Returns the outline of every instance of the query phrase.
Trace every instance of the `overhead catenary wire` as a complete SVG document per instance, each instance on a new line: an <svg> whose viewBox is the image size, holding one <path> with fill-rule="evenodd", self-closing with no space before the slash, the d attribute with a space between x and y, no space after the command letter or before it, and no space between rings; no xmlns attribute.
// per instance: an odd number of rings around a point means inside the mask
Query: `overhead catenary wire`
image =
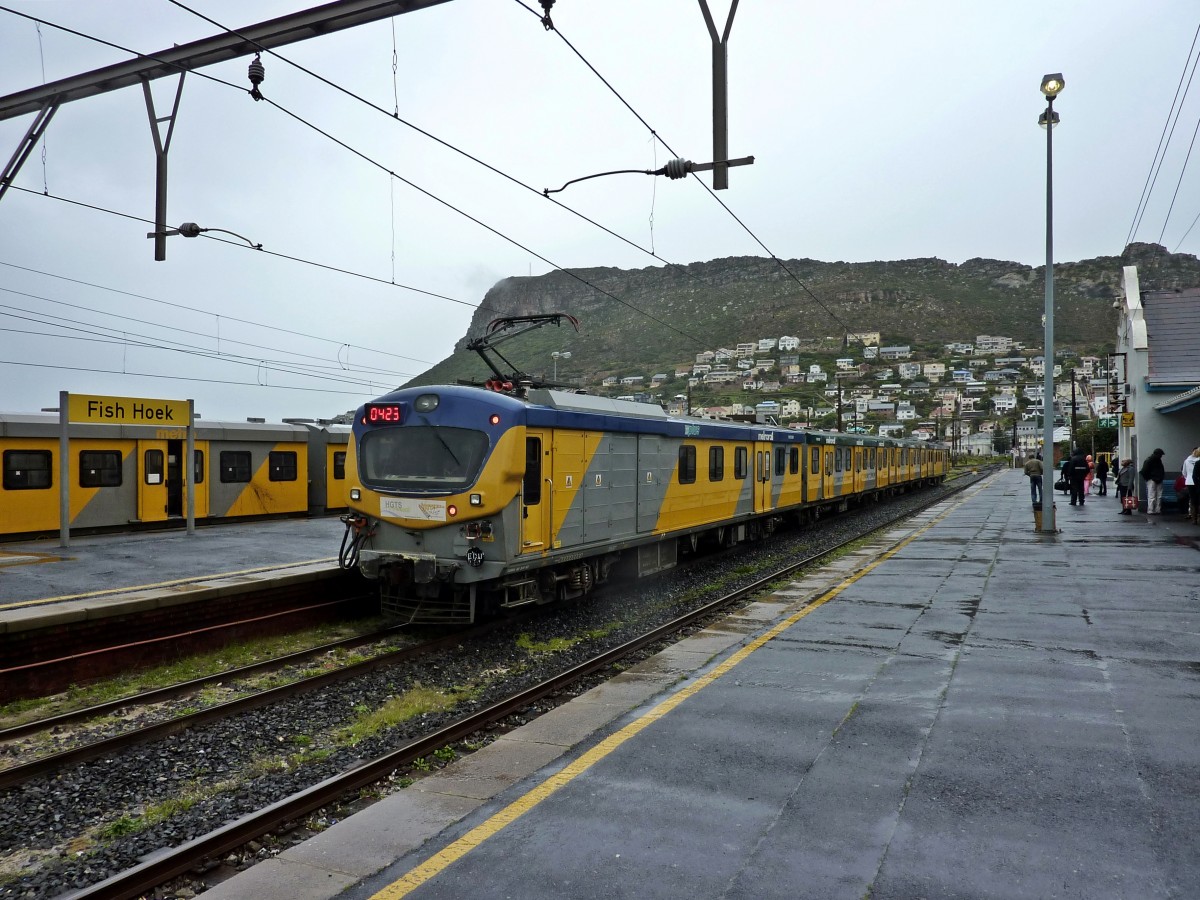
<svg viewBox="0 0 1200 900"><path fill-rule="evenodd" d="M205 316L212 316L216 318L317 341L332 343L340 347L347 347L398 359L429 365L429 361L414 357L369 347L364 345L351 344L331 338L320 336L228 315L216 314L210 311L100 284L59 274L20 265L8 261L0 260L0 265L73 283L191 312ZM116 215L124 214L112 212Z"/></svg>
<svg viewBox="0 0 1200 900"><path fill-rule="evenodd" d="M824 312L846 332L851 331L850 327L839 317L797 276L787 266L717 195L694 171L691 176L768 255ZM566 45L596 76L655 138L677 159L680 155L672 148L656 129L652 128L645 119L582 54L565 36L556 25L552 30ZM521 0L513 0L519 5L544 22L544 18ZM174 3L178 0L169 0Z"/></svg>
<svg viewBox="0 0 1200 900"><path fill-rule="evenodd" d="M1140 226L1163 163L1172 137L1196 71L1196 63L1200 61L1200 54L1193 63L1193 57L1200 34L1200 24L1195 33L1177 85L1149 171L1125 242L1126 247L1133 241ZM1191 65L1191 76L1187 73Z"/></svg>
<svg viewBox="0 0 1200 900"><path fill-rule="evenodd" d="M203 338L216 338L219 342L221 337L204 332L155 322L40 295L1 286L0 291L6 292L95 314ZM225 337L225 343L314 360L327 361L324 357ZM352 370L343 365L328 366L343 371L360 371L367 374L385 375L398 378L413 377L414 373L400 372L372 367L362 367ZM307 368L320 368L314 365L281 360L271 360L275 362L303 365ZM235 354L223 354L218 347L217 356L235 356ZM85 323L107 328L97 323Z"/></svg>
<svg viewBox="0 0 1200 900"><path fill-rule="evenodd" d="M273 107L302 124L422 194L446 207L591 289L677 333L701 347L704 342L587 280L578 274L540 254L505 233L462 210L432 192L401 176L373 158L268 97L261 97ZM150 55L125 48L108 41L0 6L0 11L10 12L129 53L138 57L163 62ZM275 57L289 63L307 74L393 118L397 117L339 85L267 48L259 48ZM524 184L506 173L464 152L431 134L408 123L404 122L428 137L534 192L535 188ZM168 1L237 37L244 37L236 32L174 0ZM208 74L193 70L194 74L244 93L244 88ZM635 246L639 246L605 228L608 232ZM564 209L575 212L563 204ZM602 228L598 223L591 223Z"/></svg>
<svg viewBox="0 0 1200 900"><path fill-rule="evenodd" d="M333 394L352 396L363 396L365 392L285 385L265 385L260 382L247 382L147 372L139 372L122 370L5 360L0 360L0 365L7 365L77 372L118 375L197 383L270 388L276 390L287 390L314 393Z"/></svg>
<svg viewBox="0 0 1200 900"><path fill-rule="evenodd" d="M532 193L539 194L580 219L672 268L681 271L689 277L697 277L684 266L661 257L651 248L647 248L613 230L554 198L548 196L546 192L524 182L510 174L399 116L398 103L394 112L389 112L378 105L345 87L269 48L261 48L262 51L374 110L391 118L427 138L477 164L518 186ZM705 343L694 336L685 334L678 329L614 295L580 279L591 288L599 291L612 299L695 342L698 347ZM167 0L172 4L231 34L251 42L237 31L189 7L178 0ZM555 268L573 277L579 278L568 269L560 266L534 252L522 247L533 255ZM644 119L626 102L627 108L645 124ZM583 60L603 82L603 76ZM395 177L409 185L413 185L389 171ZM614 90L615 94L624 102L623 98Z"/></svg>
<svg viewBox="0 0 1200 900"><path fill-rule="evenodd" d="M247 250L354 277L440 299L472 308L490 309L489 307L434 292L309 259L262 248L252 248L240 243L208 234L201 234L203 238ZM152 226L156 224L152 220L73 199L52 194L47 194L14 185L9 188L38 196L45 196L46 198L145 223Z"/></svg>
<svg viewBox="0 0 1200 900"><path fill-rule="evenodd" d="M0 312L4 316L95 336L101 333L90 329L100 329L104 332L111 332L103 337L132 336L136 339L133 343L150 348L180 353L237 365L250 365L282 373L374 388L377 382L309 372L302 369L288 368L281 364L268 365L261 357L237 357L208 350L179 342L156 338L136 332L127 332L105 326L29 310L0 303L0 310L13 309L29 314L24 316L11 312ZM35 315L40 318L28 318Z"/></svg>

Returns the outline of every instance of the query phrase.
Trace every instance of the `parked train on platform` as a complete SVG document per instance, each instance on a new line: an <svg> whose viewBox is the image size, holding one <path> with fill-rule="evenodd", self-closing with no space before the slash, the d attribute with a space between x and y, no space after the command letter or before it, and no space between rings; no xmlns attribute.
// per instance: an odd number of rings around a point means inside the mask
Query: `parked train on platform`
<svg viewBox="0 0 1200 900"><path fill-rule="evenodd" d="M414 622L467 623L492 610L583 596L623 565L639 576L669 569L684 554L705 545L728 546L761 538L786 519L808 522L858 502L941 481L947 475L948 451L944 446L918 441L791 429L751 423L672 417L657 406L538 388L512 394L468 386L402 388L358 409L345 462L350 510L341 564L379 582L383 612Z"/></svg>
<svg viewBox="0 0 1200 900"><path fill-rule="evenodd" d="M270 424L259 421L236 423L196 421L194 437L195 457L190 474L185 468L186 429L150 426L74 424L69 426L69 526L74 531L166 526L185 521L187 479L193 482L195 521L203 523L260 516L315 515L343 511L346 501L344 464L350 428L346 425L293 422ZM0 457L4 471L0 487L0 538L33 537L57 534L60 528L60 424L57 416L0 414Z"/></svg>

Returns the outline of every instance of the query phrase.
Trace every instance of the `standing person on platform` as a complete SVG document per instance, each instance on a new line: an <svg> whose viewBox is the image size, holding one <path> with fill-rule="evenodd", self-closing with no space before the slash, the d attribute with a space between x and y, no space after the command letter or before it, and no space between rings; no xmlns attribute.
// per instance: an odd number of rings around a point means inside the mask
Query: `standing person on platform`
<svg viewBox="0 0 1200 900"><path fill-rule="evenodd" d="M1092 455L1088 454L1086 457L1086 461L1088 465L1088 470L1085 476L1084 491L1085 496L1090 494L1091 486L1094 476L1094 464Z"/></svg>
<svg viewBox="0 0 1200 900"><path fill-rule="evenodd" d="M1085 499L1085 480L1090 471L1090 465L1087 461L1083 448L1077 448L1072 454L1069 460L1070 506L1084 505Z"/></svg>
<svg viewBox="0 0 1200 900"><path fill-rule="evenodd" d="M1024 473L1030 480L1031 499L1033 504L1040 504L1043 500L1043 466L1040 453L1030 459L1024 464Z"/></svg>
<svg viewBox="0 0 1200 900"><path fill-rule="evenodd" d="M1200 446L1196 446L1184 460L1181 468L1188 497L1188 512L1190 520L1193 524L1200 524L1200 464Z"/></svg>
<svg viewBox="0 0 1200 900"><path fill-rule="evenodd" d="M1132 515L1132 508L1126 508L1125 497L1132 497L1135 485L1136 473L1134 469L1132 459L1126 459L1121 462L1121 467L1116 478L1117 492L1122 504L1121 515Z"/></svg>
<svg viewBox="0 0 1200 900"><path fill-rule="evenodd" d="M1095 479L1099 482L1098 496L1107 496L1107 479L1109 472L1109 465L1106 457L1102 454L1096 464L1095 471Z"/></svg>
<svg viewBox="0 0 1200 900"><path fill-rule="evenodd" d="M1165 469L1162 459L1165 451L1158 447L1143 464L1138 474L1147 482L1147 515L1156 515L1161 514L1161 502L1163 490L1163 482L1165 478Z"/></svg>

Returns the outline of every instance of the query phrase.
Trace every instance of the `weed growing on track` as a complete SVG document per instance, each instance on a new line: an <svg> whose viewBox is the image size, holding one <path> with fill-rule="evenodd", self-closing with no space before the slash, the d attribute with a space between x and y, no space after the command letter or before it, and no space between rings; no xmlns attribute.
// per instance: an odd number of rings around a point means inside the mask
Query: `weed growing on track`
<svg viewBox="0 0 1200 900"><path fill-rule="evenodd" d="M449 691L421 686L417 684L403 694L392 698L385 704L374 711L354 709L359 714L356 721L335 733L335 742L342 744L353 745L382 731L422 715L449 710L459 703L472 697L475 692L467 688L456 688Z"/></svg>
<svg viewBox="0 0 1200 900"><path fill-rule="evenodd" d="M263 638L188 657L143 671L133 672L85 685L76 685L52 697L23 699L0 705L0 728L15 726L34 719L43 718L119 699L158 687L180 683L377 630L383 624L381 619L373 618L340 623L328 623L291 634ZM344 651L349 661L363 658L358 651ZM313 674L318 674L328 668L319 666Z"/></svg>

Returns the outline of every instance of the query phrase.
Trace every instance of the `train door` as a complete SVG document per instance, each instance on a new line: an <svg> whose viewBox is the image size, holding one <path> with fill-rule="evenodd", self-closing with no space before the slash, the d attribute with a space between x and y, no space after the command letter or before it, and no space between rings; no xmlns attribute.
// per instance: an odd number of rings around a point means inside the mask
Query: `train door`
<svg viewBox="0 0 1200 900"><path fill-rule="evenodd" d="M180 517L186 514L184 499L184 481L183 477L184 461L184 441L178 440L167 440L166 474L166 513L168 517Z"/></svg>
<svg viewBox="0 0 1200 900"><path fill-rule="evenodd" d="M771 509L771 474L773 465L772 456L772 445L768 443L756 443L755 448L754 493L754 512L764 512Z"/></svg>
<svg viewBox="0 0 1200 900"><path fill-rule="evenodd" d="M138 480L138 520L142 522L155 522L165 520L169 514L169 493L167 485L167 463L168 441L160 440L143 440L138 442L136 451L140 456L139 460L140 476Z"/></svg>
<svg viewBox="0 0 1200 900"><path fill-rule="evenodd" d="M824 490L822 456L822 447L818 445L810 445L805 448L808 456L806 468L806 500L811 502L823 499L825 495Z"/></svg>
<svg viewBox="0 0 1200 900"><path fill-rule="evenodd" d="M520 554L540 554L546 552L550 545L549 527L551 520L552 477L550 449L551 436L549 432L528 430L526 434L525 467L521 496L521 541Z"/></svg>

